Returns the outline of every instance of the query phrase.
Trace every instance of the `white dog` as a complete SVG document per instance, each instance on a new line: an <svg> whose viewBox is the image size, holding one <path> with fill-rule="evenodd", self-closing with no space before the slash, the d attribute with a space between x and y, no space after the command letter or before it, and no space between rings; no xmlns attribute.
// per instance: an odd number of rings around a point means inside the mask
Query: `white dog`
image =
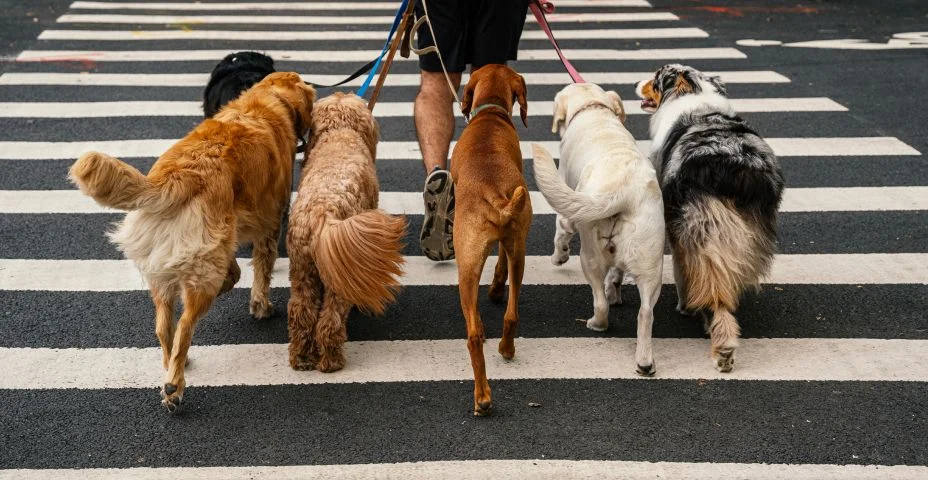
<svg viewBox="0 0 928 480"><path fill-rule="evenodd" d="M533 145L535 179L543 195L558 214L552 261L556 266L565 263L569 255L569 240L579 230L581 241L580 259L583 272L593 291L594 314L586 323L588 328L599 332L608 329L609 303L621 303L620 288L625 273L635 278L642 302L638 312L636 360L638 374L650 376L655 372L651 343L653 309L661 290L665 233L662 197L654 168L638 149L634 138L624 127L625 114L618 94L612 91L606 92L597 85L587 83L567 85L555 98L552 131L561 135L559 173L551 156L542 146Z"/></svg>

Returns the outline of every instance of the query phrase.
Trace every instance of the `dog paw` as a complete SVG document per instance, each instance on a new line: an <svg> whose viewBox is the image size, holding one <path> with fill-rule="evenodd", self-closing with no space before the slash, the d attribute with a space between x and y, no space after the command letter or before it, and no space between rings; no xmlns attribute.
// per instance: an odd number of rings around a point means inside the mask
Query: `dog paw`
<svg viewBox="0 0 928 480"><path fill-rule="evenodd" d="M653 362L649 365L636 365L636 373L641 376L649 377L653 376L656 372L656 368Z"/></svg>
<svg viewBox="0 0 928 480"><path fill-rule="evenodd" d="M495 284L491 285L488 291L488 296L490 300L498 303L504 301L505 291L505 283Z"/></svg>
<svg viewBox="0 0 928 480"><path fill-rule="evenodd" d="M713 354L713 364L718 371L724 373L728 373L732 371L735 362L734 355L735 349L731 348L722 348Z"/></svg>
<svg viewBox="0 0 928 480"><path fill-rule="evenodd" d="M170 413L175 413L180 405L183 403L183 396L184 388L183 384L179 385L171 383L165 383L162 388L161 393L162 400L161 401L162 406Z"/></svg>
<svg viewBox="0 0 928 480"><path fill-rule="evenodd" d="M475 402L474 411L474 416L482 417L490 414L492 410L492 401L488 399L489 400L479 401Z"/></svg>
<svg viewBox="0 0 928 480"><path fill-rule="evenodd" d="M306 371L315 369L315 363L310 357L306 356L298 356L290 358L290 365L293 370L302 371Z"/></svg>
<svg viewBox="0 0 928 480"><path fill-rule="evenodd" d="M611 283L606 285L605 289L605 293L608 304L613 305L620 305L623 303L622 300L619 285L613 284Z"/></svg>
<svg viewBox="0 0 928 480"><path fill-rule="evenodd" d="M563 254L559 253L552 254L551 261L554 266L560 266L566 263L569 259L569 255L566 251Z"/></svg>
<svg viewBox="0 0 928 480"><path fill-rule="evenodd" d="M316 369L324 373L331 373L342 369L345 364L345 358L342 352L321 357L316 365Z"/></svg>
<svg viewBox="0 0 928 480"><path fill-rule="evenodd" d="M249 311L252 317L259 319L265 319L270 317L274 314L275 310L272 303L265 299L263 300L252 300L250 303Z"/></svg>
<svg viewBox="0 0 928 480"><path fill-rule="evenodd" d="M578 322L585 323L588 329L598 332L603 332L607 330L609 325L608 320L601 322L594 317L589 319L577 319Z"/></svg>

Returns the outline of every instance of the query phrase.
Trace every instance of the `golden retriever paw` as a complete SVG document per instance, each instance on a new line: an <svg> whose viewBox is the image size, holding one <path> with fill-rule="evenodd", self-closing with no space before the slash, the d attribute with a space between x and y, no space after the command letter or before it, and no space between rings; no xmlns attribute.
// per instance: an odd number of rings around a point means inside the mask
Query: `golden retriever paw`
<svg viewBox="0 0 928 480"><path fill-rule="evenodd" d="M161 403L167 410L170 413L175 413L177 409L183 402L184 384L180 383L179 385L171 383L165 383L160 393L162 398Z"/></svg>
<svg viewBox="0 0 928 480"><path fill-rule="evenodd" d="M274 314L275 310L272 303L266 299L261 299L259 300L252 300L249 309L251 316L257 319L265 319L270 317Z"/></svg>

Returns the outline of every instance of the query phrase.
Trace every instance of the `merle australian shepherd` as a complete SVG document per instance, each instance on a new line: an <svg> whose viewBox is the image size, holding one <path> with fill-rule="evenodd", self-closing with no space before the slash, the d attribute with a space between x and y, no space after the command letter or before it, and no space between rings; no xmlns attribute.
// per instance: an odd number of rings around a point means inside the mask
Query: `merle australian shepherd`
<svg viewBox="0 0 928 480"><path fill-rule="evenodd" d="M679 310L683 312L704 312L711 341L711 358L717 369L725 373L732 370L740 329L732 312L737 309L742 292L748 286L759 287L760 281L770 270L775 251L777 214L785 182L779 164L770 146L733 111L725 86L719 78L706 75L692 68L671 63L659 69L652 78L635 85L642 109L653 113L650 123L652 161L657 169L662 191L667 232L672 251Z"/></svg>
<svg viewBox="0 0 928 480"><path fill-rule="evenodd" d="M205 118L212 118L222 107L268 75L275 72L273 58L257 52L243 51L228 55L214 67L204 93L203 109Z"/></svg>

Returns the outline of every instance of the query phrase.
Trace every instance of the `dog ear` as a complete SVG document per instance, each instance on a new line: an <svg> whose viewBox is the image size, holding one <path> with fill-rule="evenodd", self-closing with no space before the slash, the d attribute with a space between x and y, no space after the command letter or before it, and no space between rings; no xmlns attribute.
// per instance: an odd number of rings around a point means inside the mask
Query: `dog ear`
<svg viewBox="0 0 928 480"><path fill-rule="evenodd" d="M606 94L610 99L612 103L612 109L623 125L626 123L626 114L623 103L617 92L613 91L607 91Z"/></svg>
<svg viewBox="0 0 928 480"><path fill-rule="evenodd" d="M513 95L518 101L520 108L520 116L523 123L527 128L527 119L528 113L526 95L526 86L524 78L520 75L516 74L510 81L510 85L512 89Z"/></svg>
<svg viewBox="0 0 928 480"><path fill-rule="evenodd" d="M472 72L470 77L463 91L461 110L465 117L469 117L472 107L474 91L478 82L478 77L477 72Z"/></svg>
<svg viewBox="0 0 928 480"><path fill-rule="evenodd" d="M551 131L553 133L558 133L566 120L566 97L559 92L556 96L554 102L554 107Z"/></svg>
<svg viewBox="0 0 928 480"><path fill-rule="evenodd" d="M724 96L727 96L727 88L725 84L719 76L713 76L709 78L710 83L715 87L718 93Z"/></svg>

